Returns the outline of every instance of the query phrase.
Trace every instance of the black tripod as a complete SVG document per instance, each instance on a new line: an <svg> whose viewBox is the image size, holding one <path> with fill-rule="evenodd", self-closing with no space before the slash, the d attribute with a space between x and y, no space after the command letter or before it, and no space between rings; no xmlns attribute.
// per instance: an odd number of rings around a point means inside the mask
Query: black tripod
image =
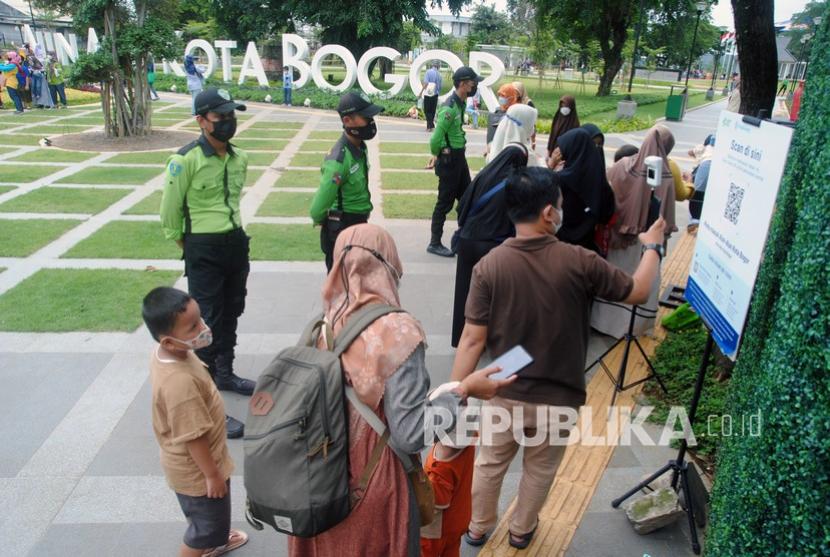
<svg viewBox="0 0 830 557"><path fill-rule="evenodd" d="M685 436L681 441L677 459L671 460L648 478L618 498L612 501L612 507L617 508L624 501L646 487L652 482L667 472L672 471L671 487L676 491L682 490L684 495L683 499L689 525L692 548L695 554L700 554L700 545L697 534L695 508L700 515L697 519L701 525L705 524L705 501L701 503L700 481L695 470L685 459L687 448L687 440ZM709 331L697 377L688 416L690 425L694 421L701 395L703 384L714 342L711 331ZM692 484L697 491L693 491Z"/></svg>
<svg viewBox="0 0 830 557"><path fill-rule="evenodd" d="M615 385L615 389L611 401L610 406L614 405L618 393L637 386L653 378L657 380L663 391L667 393L667 389L650 361L638 339L633 333L636 317L648 319L656 317L657 310L653 310L635 305L630 308L630 319L626 334L620 338L600 356L585 368L585 373L598 364ZM632 343L637 347L642 357L650 370L650 375L629 384L625 385L625 376ZM622 359L617 377L615 377L604 361L605 357L624 341L625 345ZM594 302L610 305L628 310L628 307L598 299Z"/></svg>

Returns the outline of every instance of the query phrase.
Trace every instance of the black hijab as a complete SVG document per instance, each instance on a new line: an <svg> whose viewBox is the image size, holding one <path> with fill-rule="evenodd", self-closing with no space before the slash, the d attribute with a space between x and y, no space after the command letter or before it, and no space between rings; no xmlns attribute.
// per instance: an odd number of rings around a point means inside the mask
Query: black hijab
<svg viewBox="0 0 830 557"><path fill-rule="evenodd" d="M474 240L494 240L501 241L513 235L515 230L506 213L504 197L504 187L473 212L473 208L481 198L504 181L518 168L527 166L528 156L526 148L519 144L509 144L488 164L478 173L460 200L458 210L458 221L461 237Z"/></svg>
<svg viewBox="0 0 830 557"><path fill-rule="evenodd" d="M605 170L605 162L604 147L605 139L604 135L598 126L594 124L590 123L585 124L580 127L588 132L592 140L595 144L600 154L600 156L603 166L603 170ZM597 146L595 141L597 137L601 138L601 142Z"/></svg>
<svg viewBox="0 0 830 557"><path fill-rule="evenodd" d="M608 221L613 213L613 193L606 177L604 161L589 132L582 128L576 128L565 133L557 140L565 165L563 169L557 173L562 183L564 217L563 225L557 236L564 241L580 245L592 244L594 226Z"/></svg>

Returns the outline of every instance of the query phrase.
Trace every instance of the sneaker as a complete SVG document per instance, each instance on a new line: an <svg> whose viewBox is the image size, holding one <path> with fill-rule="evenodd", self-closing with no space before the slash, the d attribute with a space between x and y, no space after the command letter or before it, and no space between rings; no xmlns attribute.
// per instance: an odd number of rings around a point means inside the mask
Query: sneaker
<svg viewBox="0 0 830 557"><path fill-rule="evenodd" d="M450 258L454 256L453 252L449 249L440 243L435 244L431 244L427 247L426 252L443 257L447 257Z"/></svg>
<svg viewBox="0 0 830 557"><path fill-rule="evenodd" d="M226 435L228 439L233 439L242 437L244 433L244 424L240 421L230 416L226 415Z"/></svg>
<svg viewBox="0 0 830 557"><path fill-rule="evenodd" d="M19 115L24 113L24 111L15 111L14 114Z"/></svg>
<svg viewBox="0 0 830 557"><path fill-rule="evenodd" d="M245 396L251 396L255 390L256 384L254 381L242 378L232 373L229 376L225 375L221 375L217 373L214 378L215 384L219 390L232 391Z"/></svg>

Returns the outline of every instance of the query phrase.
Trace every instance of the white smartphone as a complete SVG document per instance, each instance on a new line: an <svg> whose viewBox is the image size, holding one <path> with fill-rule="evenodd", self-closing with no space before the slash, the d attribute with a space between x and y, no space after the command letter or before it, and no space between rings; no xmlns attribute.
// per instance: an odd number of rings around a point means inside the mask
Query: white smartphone
<svg viewBox="0 0 830 557"><path fill-rule="evenodd" d="M521 345L517 345L491 363L488 367L501 367L502 370L490 376L491 379L505 379L510 377L529 365L533 362L533 358Z"/></svg>

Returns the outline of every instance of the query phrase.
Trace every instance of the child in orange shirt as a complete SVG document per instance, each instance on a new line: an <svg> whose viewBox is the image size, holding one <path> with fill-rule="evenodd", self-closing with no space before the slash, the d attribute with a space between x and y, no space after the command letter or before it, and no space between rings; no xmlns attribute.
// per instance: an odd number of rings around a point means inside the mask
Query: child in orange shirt
<svg viewBox="0 0 830 557"><path fill-rule="evenodd" d="M421 529L421 557L459 557L461 538L466 531L471 518L472 504L471 493L475 454L475 445L469 444L470 440L450 432L444 442L436 442L430 451L424 466L427 476L431 481L435 497L435 518L431 524ZM434 391L430 398L455 387L454 383L447 383ZM458 419L464 420L463 413Z"/></svg>

